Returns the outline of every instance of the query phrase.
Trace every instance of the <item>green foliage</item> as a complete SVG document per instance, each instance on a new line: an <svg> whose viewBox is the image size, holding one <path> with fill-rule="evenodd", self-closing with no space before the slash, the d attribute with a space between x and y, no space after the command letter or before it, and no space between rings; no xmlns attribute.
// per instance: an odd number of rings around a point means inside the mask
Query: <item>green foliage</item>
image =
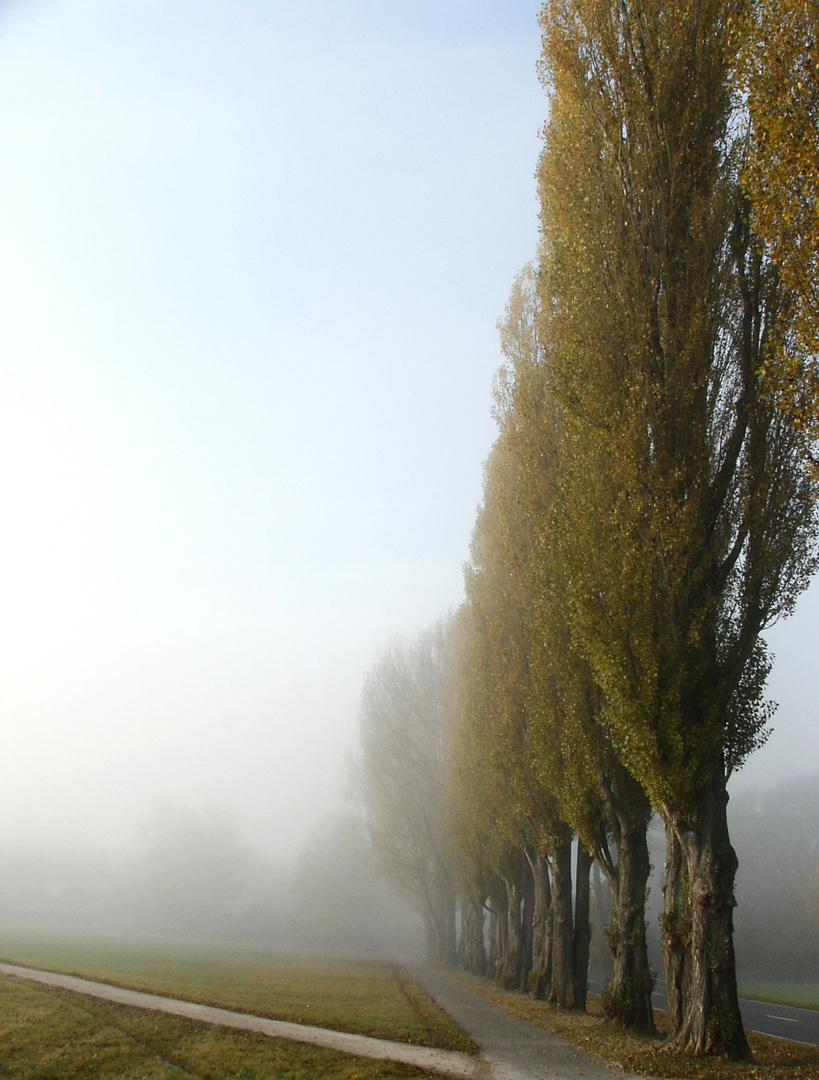
<svg viewBox="0 0 819 1080"><path fill-rule="evenodd" d="M768 666L759 634L779 616L788 613L814 567L815 518L809 488L799 468L798 438L791 423L765 402L757 376L783 306L777 283L755 245L737 183L725 59L732 5L712 0L681 8L660 3L639 6L555 0L544 7L544 72L554 92L540 175L543 227L547 254L541 279L542 304L550 313L549 343L554 357L555 385L571 451L564 459L565 552L570 627L603 695L603 724L618 754L658 808L695 808L701 790L716 774L730 773L758 743L768 715L760 697Z"/></svg>
<svg viewBox="0 0 819 1080"><path fill-rule="evenodd" d="M787 321L777 335L776 350L765 360L764 373L780 403L789 411L812 450L812 467L817 468L815 445L819 435L819 251L819 4L814 0L750 0L736 19L734 30L734 81L746 104L748 127L747 151L743 165L742 181L754 207L754 222L788 292Z"/></svg>

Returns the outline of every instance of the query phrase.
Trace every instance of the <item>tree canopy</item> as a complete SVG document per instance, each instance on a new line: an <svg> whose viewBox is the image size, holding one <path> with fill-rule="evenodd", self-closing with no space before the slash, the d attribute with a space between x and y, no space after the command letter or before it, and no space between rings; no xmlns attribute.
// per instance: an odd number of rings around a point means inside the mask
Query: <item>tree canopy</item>
<svg viewBox="0 0 819 1080"><path fill-rule="evenodd" d="M754 0L745 5L735 26L736 60L735 81L746 102L749 136L742 172L743 183L753 205L754 222L788 292L789 320L778 336L776 352L766 361L765 372L781 404L791 413L808 444L814 470L819 468L815 445L819 439L819 4L814 0Z"/></svg>

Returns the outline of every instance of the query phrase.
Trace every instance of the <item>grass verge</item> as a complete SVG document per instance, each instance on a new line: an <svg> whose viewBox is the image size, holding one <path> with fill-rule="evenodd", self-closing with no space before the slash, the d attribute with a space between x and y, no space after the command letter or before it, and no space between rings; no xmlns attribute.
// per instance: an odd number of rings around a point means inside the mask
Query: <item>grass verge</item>
<svg viewBox="0 0 819 1080"><path fill-rule="evenodd" d="M739 983L739 997L802 1008L819 1010L819 986L815 983L757 979L745 979Z"/></svg>
<svg viewBox="0 0 819 1080"><path fill-rule="evenodd" d="M690 1058L665 1052L659 1048L665 1033L665 1014L655 1013L659 1031L658 1037L642 1036L625 1032L603 1016L599 997L590 997L587 1014L566 1012L527 996L503 990L488 980L461 973L458 978L473 991L510 1012L534 1023L585 1050L635 1073L660 1080L817 1080L819 1076L819 1049L751 1033L748 1037L755 1059L748 1063L729 1062L719 1058Z"/></svg>
<svg viewBox="0 0 819 1080"><path fill-rule="evenodd" d="M408 980L401 969L387 963L351 960L323 960L265 955L255 952L220 949L192 949L148 947L112 942L15 937L4 935L0 949L4 961L72 974L112 984L267 1017L438 1048L474 1052L476 1046L426 994Z"/></svg>
<svg viewBox="0 0 819 1080"><path fill-rule="evenodd" d="M240 1032L157 1013L126 1007L0 975L0 1075L7 1080L189 1080L193 1077L226 1080L315 1080L409 1080L432 1076L425 1071L396 1063L377 1061L246 1032Z"/></svg>

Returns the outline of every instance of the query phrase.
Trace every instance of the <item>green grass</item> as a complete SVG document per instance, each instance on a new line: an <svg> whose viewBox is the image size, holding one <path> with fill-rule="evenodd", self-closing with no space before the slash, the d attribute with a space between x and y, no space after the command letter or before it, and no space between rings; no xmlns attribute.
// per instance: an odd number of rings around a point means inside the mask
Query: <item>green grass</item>
<svg viewBox="0 0 819 1080"><path fill-rule="evenodd" d="M739 983L739 993L740 997L790 1006L819 1010L819 985L815 982L799 982L782 980L744 979Z"/></svg>
<svg viewBox="0 0 819 1080"><path fill-rule="evenodd" d="M0 958L9 962L73 974L113 984L273 1018L410 1043L470 1052L476 1049L471 1041L398 966L368 961L304 959L222 949L174 949L95 941L16 937L4 934L0 940Z"/></svg>
<svg viewBox="0 0 819 1080"><path fill-rule="evenodd" d="M240 1032L152 1012L112 1004L81 995L0 975L0 1075L6 1080L189 1080L193 1077L211 1080L315 1080L404 1080L431 1076L422 1070L395 1063L371 1060L246 1032Z"/></svg>

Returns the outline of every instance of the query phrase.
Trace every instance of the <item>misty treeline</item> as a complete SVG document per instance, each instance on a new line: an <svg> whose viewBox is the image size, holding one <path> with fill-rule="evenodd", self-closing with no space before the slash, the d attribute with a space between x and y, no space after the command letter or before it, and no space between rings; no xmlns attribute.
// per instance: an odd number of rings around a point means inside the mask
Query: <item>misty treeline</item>
<svg viewBox="0 0 819 1080"><path fill-rule="evenodd" d="M661 947L668 989L669 1047L686 1052L750 1056L738 1006L733 928L737 858L728 833L728 779L766 738L772 708L763 697L771 662L762 634L790 611L816 567L817 507L804 436L766 388L764 367L789 329L795 304L757 235L741 172L750 136L743 96L734 89L730 65L740 4L718 0L679 3L552 0L543 6L541 75L551 100L538 173L542 236L537 260L516 279L500 330L504 360L493 393L498 436L485 467L484 490L465 576L466 601L454 616L408 644L395 643L375 662L364 689L362 790L373 842L391 876L414 896L424 916L431 954L572 1008L585 1007L592 864L609 886L611 910L606 933L613 966L604 1001L610 1015L631 1028L653 1030L645 909L650 863L646 829L657 814L666 836ZM460 939L456 942L455 896L460 899Z"/></svg>
<svg viewBox="0 0 819 1080"><path fill-rule="evenodd" d="M294 865L266 860L243 836L235 813L220 803L197 808L166 801L154 804L139 826L133 846L120 845L116 850L94 850L80 843L40 846L33 843L0 846L0 932L51 937L105 937L158 944L239 947L346 955L385 955L419 951L422 938L417 919L380 877L359 814L343 810L317 823Z"/></svg>

